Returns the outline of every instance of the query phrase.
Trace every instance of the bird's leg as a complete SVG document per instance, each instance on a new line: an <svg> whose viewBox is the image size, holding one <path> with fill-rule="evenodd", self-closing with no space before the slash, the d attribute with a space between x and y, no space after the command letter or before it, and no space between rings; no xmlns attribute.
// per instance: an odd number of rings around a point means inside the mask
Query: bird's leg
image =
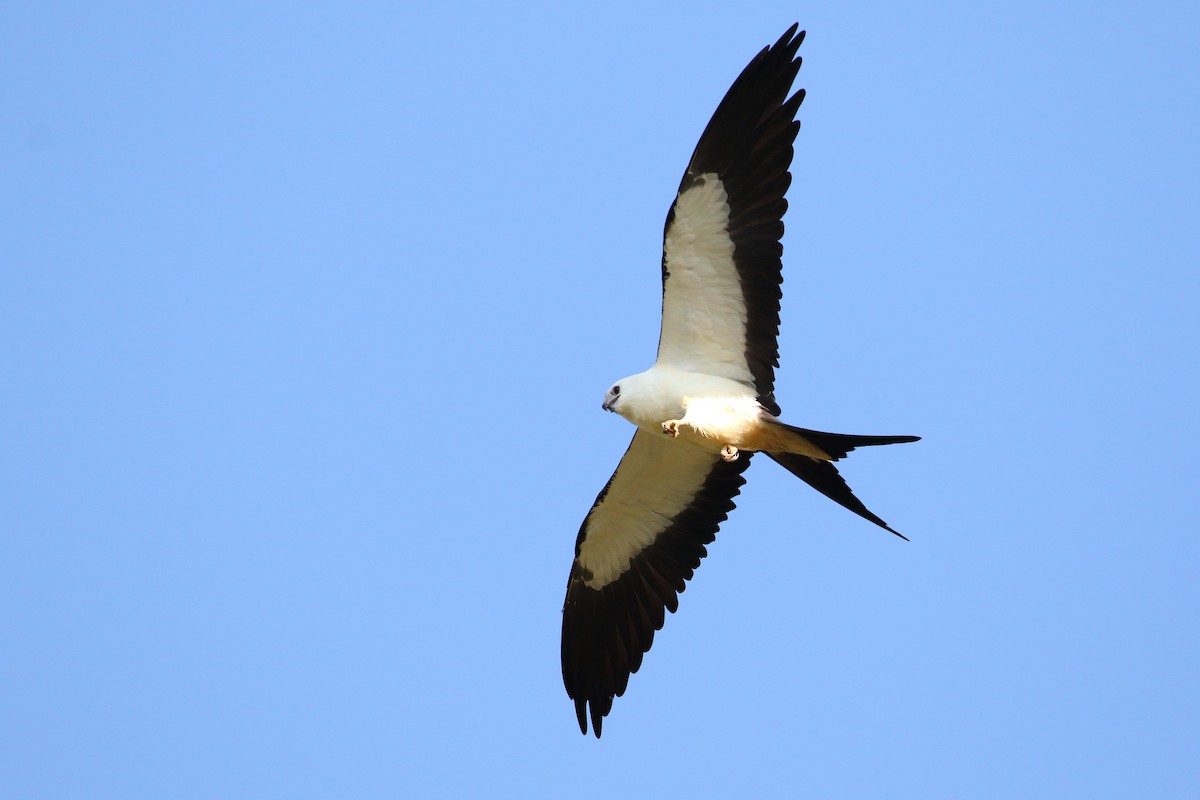
<svg viewBox="0 0 1200 800"><path fill-rule="evenodd" d="M731 444L726 444L721 449L720 454L723 460L727 462L731 462L736 461L739 457L739 451L737 447Z"/></svg>
<svg viewBox="0 0 1200 800"><path fill-rule="evenodd" d="M662 423L662 427L663 433L673 438L677 438L683 427L692 427L692 432L695 432L694 421L687 407L686 401L684 404L684 414L682 418L678 419L670 419Z"/></svg>

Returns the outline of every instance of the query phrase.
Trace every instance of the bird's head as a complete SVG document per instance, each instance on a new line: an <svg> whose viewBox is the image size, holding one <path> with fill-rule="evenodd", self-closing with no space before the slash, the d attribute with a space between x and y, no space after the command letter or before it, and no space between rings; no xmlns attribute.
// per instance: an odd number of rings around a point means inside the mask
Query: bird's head
<svg viewBox="0 0 1200 800"><path fill-rule="evenodd" d="M649 371L620 379L606 390L602 406L605 410L614 412L636 424L644 417L657 415L660 411L655 408L647 408L647 401L653 399L656 380Z"/></svg>
<svg viewBox="0 0 1200 800"><path fill-rule="evenodd" d="M612 412L616 411L617 404L620 399L621 389L621 384L619 382L609 387L605 394L604 400L601 407L605 410Z"/></svg>

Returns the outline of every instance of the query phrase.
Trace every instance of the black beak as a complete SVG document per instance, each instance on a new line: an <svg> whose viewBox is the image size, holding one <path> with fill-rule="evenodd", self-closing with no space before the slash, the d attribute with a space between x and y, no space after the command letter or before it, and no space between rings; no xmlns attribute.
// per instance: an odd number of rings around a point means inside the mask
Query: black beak
<svg viewBox="0 0 1200 800"><path fill-rule="evenodd" d="M613 412L613 402L605 401L602 405L602 409L606 411Z"/></svg>

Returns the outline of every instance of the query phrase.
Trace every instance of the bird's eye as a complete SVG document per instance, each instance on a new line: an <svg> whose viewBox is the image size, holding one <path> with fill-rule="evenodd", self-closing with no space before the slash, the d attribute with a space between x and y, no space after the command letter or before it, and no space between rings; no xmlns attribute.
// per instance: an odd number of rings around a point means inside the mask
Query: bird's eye
<svg viewBox="0 0 1200 800"><path fill-rule="evenodd" d="M616 385L611 388L611 393L614 397L619 396L620 392L620 385Z"/></svg>

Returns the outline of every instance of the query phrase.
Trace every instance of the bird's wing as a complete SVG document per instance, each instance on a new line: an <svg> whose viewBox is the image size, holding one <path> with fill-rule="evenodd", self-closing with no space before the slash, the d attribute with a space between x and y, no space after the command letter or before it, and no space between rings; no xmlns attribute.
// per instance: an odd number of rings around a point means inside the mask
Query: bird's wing
<svg viewBox="0 0 1200 800"><path fill-rule="evenodd" d="M800 123L793 119L804 97L804 90L787 97L802 62L796 54L805 34L794 25L772 46L759 53L731 86L700 138L666 219L662 267L663 285L663 315L658 354L659 362L689 370L722 376L754 386L763 405L774 414L779 412L773 398L774 367L778 366L778 337L783 223L794 141Z"/></svg>
<svg viewBox="0 0 1200 800"><path fill-rule="evenodd" d="M564 683L568 694L575 702L580 729L586 734L589 704L593 731L599 737L603 717L608 714L614 697L624 693L630 673L636 672L664 620L664 610L677 610L677 594L683 591L730 510L744 480L741 474L751 460L748 452L732 463L689 442L638 431L612 477L598 496L579 531L564 604L561 654Z"/></svg>

